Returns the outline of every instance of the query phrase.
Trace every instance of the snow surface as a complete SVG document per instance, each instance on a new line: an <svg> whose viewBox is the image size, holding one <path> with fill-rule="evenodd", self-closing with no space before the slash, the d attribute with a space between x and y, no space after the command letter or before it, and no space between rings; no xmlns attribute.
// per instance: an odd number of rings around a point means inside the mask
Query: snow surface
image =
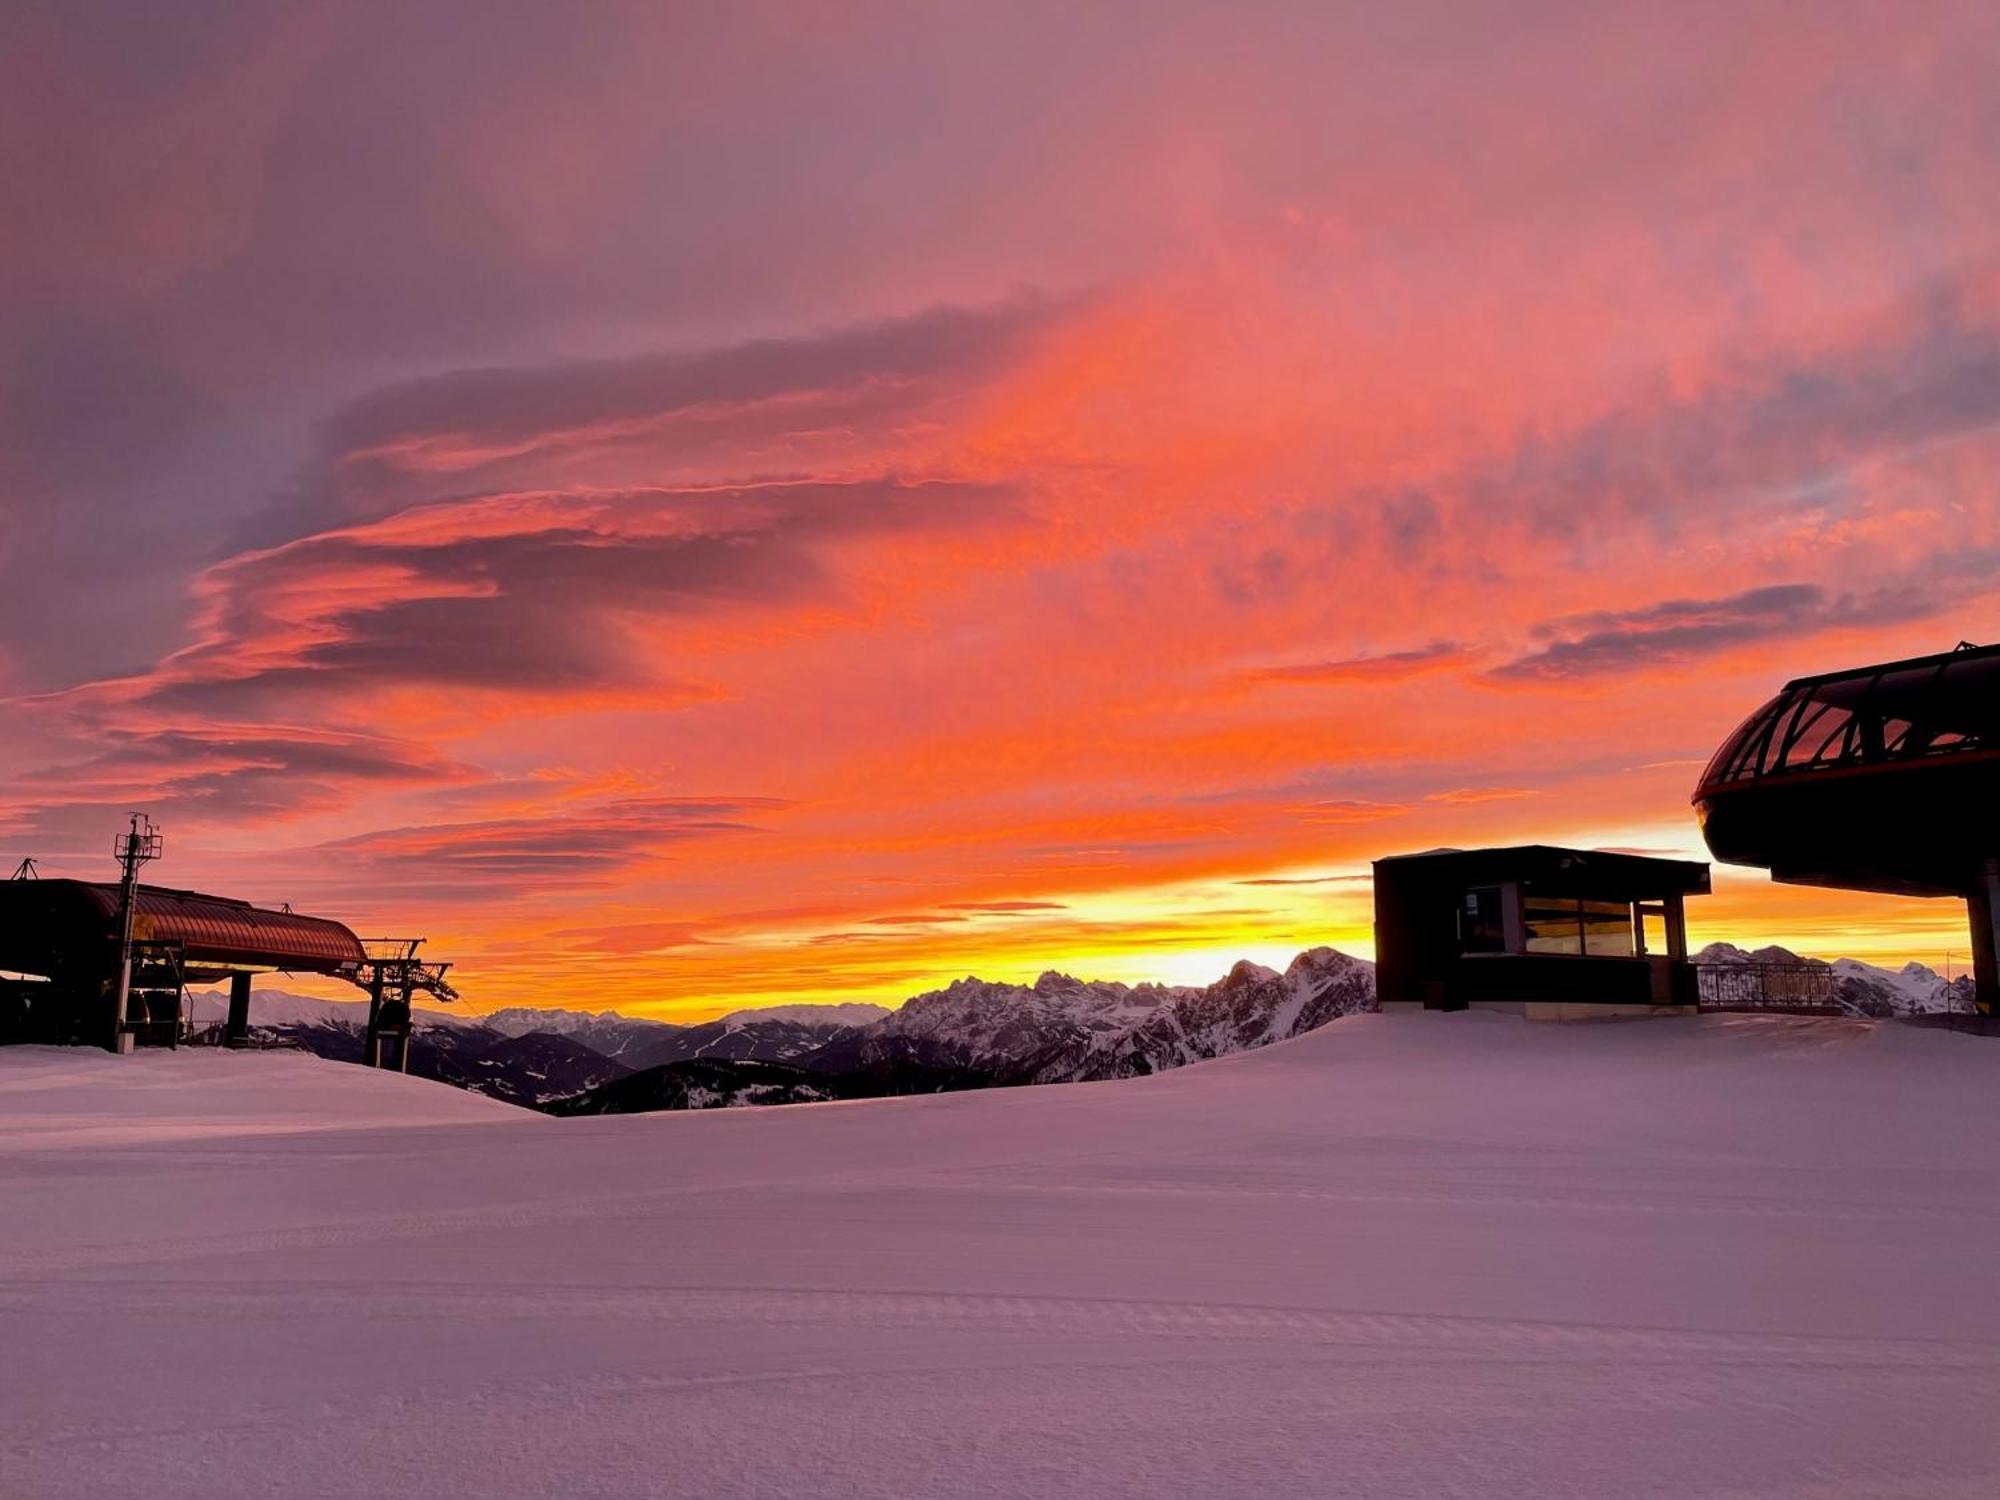
<svg viewBox="0 0 2000 1500"><path fill-rule="evenodd" d="M513 1038L537 1032L568 1037L612 1057L643 1043L658 1040L683 1028L676 1025L633 1016L609 1009L599 1012L576 1009L514 1006L467 1018L471 1022Z"/></svg>
<svg viewBox="0 0 2000 1500"><path fill-rule="evenodd" d="M0 1047L0 1160L10 1164L18 1153L82 1147L154 1146L186 1142L255 1141L297 1133L465 1123L508 1126L533 1116L500 1100L384 1071L337 1065L298 1052L232 1052L222 1049L148 1050L124 1059L86 1048ZM10 1244L0 1226L0 1245Z"/></svg>
<svg viewBox="0 0 2000 1500"><path fill-rule="evenodd" d="M289 1054L0 1052L0 1494L31 1496L1609 1496L1968 1497L2000 1494L2000 1305L1988 1292L2000 1201L2000 1042L1891 1024L1756 1016L1553 1025L1478 1014L1351 1017L1259 1051L1120 1082L743 1111L549 1119L445 1087Z"/></svg>

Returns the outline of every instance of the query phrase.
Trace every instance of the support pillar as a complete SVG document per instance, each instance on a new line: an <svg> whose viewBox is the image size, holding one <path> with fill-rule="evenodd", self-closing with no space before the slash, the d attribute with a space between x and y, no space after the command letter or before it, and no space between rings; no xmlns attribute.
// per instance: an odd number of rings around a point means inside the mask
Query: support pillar
<svg viewBox="0 0 2000 1500"><path fill-rule="evenodd" d="M134 1051L135 1037L127 1024L126 1008L129 1003L128 994L129 976L114 975L106 988L109 997L107 1004L111 1027L106 1046L113 1054L128 1055Z"/></svg>
<svg viewBox="0 0 2000 1500"><path fill-rule="evenodd" d="M249 1032L249 1014L252 980L251 973L241 972L230 975L229 1005L225 1033L225 1044L231 1046L241 1046L247 1043Z"/></svg>
<svg viewBox="0 0 2000 1500"><path fill-rule="evenodd" d="M1664 899L1664 921L1667 956L1673 961L1686 961L1687 955L1684 894L1672 891Z"/></svg>
<svg viewBox="0 0 2000 1500"><path fill-rule="evenodd" d="M380 1066L381 1029L384 986L382 968L378 963L371 974L369 1011L364 1044L363 1065L371 1068Z"/></svg>
<svg viewBox="0 0 2000 1500"><path fill-rule="evenodd" d="M397 1070L408 1073L413 1021L414 982L416 977L415 965L405 966L402 977L399 1034L397 1042Z"/></svg>
<svg viewBox="0 0 2000 1500"><path fill-rule="evenodd" d="M1968 895L1976 1005L1980 1014L1988 1016L2000 1014L2000 861L1989 860L1985 864L1978 887Z"/></svg>

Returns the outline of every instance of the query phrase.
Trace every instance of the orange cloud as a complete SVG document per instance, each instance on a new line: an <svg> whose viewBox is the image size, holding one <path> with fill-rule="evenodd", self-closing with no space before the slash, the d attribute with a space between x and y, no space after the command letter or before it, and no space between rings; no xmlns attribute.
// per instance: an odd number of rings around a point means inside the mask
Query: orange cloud
<svg viewBox="0 0 2000 1500"><path fill-rule="evenodd" d="M118 108L196 161L234 129L217 182L150 185L110 160L106 89L54 89L75 38L39 20L0 68L63 128L24 139L94 142L89 205L41 171L25 250L0 250L0 286L41 360L0 365L34 419L0 445L9 733L0 750L0 831L55 870L102 874L106 827L133 804L168 822L172 879L319 907L377 930L425 930L476 1004L574 1002L692 1016L767 996L893 996L973 968L1016 974L1066 962L1132 977L1321 941L1368 942L1367 884L1353 872L1396 849L1539 840L1687 848L1693 771L1740 717L1792 674L2000 632L2000 298L1989 25L1924 5L1832 18L1801 48L1789 18L1742 11L1693 35L1674 17L1583 11L1439 51L1428 31L1304 6L1280 29L1235 12L1180 12L1143 48L1086 30L1061 48L997 7L967 50L960 18L844 16L810 39L672 37L676 86L658 86L663 33L637 14L558 47L531 17L498 24L464 79L458 38L413 27L386 74L300 71L290 27L218 33L228 110L135 88ZM1734 939L1929 954L1934 912L1729 883L1695 919ZM381 135L352 140L318 90L377 101ZM103 258L150 224L152 268ZM744 58L757 58L760 108L741 111ZM926 90L880 88L884 57Z"/></svg>
<svg viewBox="0 0 2000 1500"><path fill-rule="evenodd" d="M1464 663L1469 654L1452 642L1437 641L1421 647L1373 655L1275 665L1245 669L1241 675L1250 681L1296 683L1344 683L1392 681Z"/></svg>

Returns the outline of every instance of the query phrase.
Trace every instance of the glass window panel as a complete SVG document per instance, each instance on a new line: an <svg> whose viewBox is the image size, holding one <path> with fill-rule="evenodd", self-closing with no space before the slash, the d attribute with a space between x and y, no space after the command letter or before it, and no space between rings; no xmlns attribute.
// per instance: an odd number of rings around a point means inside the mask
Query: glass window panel
<svg viewBox="0 0 2000 1500"><path fill-rule="evenodd" d="M1786 769L1795 769L1825 762L1829 757L1824 753L1830 743L1836 747L1851 716L1847 709L1820 703L1800 724L1784 752L1783 763Z"/></svg>
<svg viewBox="0 0 2000 1500"><path fill-rule="evenodd" d="M1531 895L1524 896L1523 913L1526 935L1526 950L1531 953L1552 954L1579 954L1583 951L1580 905L1574 898L1555 898Z"/></svg>
<svg viewBox="0 0 2000 1500"><path fill-rule="evenodd" d="M1809 699L1800 698L1795 705L1788 706L1782 714L1774 717L1770 730L1760 749L1759 764L1756 770L1758 774L1765 774L1779 769L1788 742L1802 716L1811 716L1820 707Z"/></svg>
<svg viewBox="0 0 2000 1500"><path fill-rule="evenodd" d="M1812 748L1808 763L1818 765L1838 764L1852 756L1854 740L1854 720L1852 712L1842 707L1830 707L1827 716L1816 724L1805 742Z"/></svg>
<svg viewBox="0 0 2000 1500"><path fill-rule="evenodd" d="M1459 916L1460 951L1467 953L1497 953L1506 951L1500 892L1499 887L1480 887L1464 891Z"/></svg>
<svg viewBox="0 0 2000 1500"><path fill-rule="evenodd" d="M1586 900L1581 903L1584 952L1591 955L1629 957L1634 955L1632 916L1630 907L1624 903Z"/></svg>
<svg viewBox="0 0 2000 1500"><path fill-rule="evenodd" d="M1756 774L1758 754L1770 721L1785 705L1785 699L1781 698L1761 707L1743 723L1718 753L1705 775L1704 780L1729 781L1745 779Z"/></svg>

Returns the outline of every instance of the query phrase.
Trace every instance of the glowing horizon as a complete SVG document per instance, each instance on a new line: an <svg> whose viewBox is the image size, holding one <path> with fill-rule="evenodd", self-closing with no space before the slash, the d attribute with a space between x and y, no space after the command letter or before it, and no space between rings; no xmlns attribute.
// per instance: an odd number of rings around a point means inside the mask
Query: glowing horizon
<svg viewBox="0 0 2000 1500"><path fill-rule="evenodd" d="M1642 16L1583 6L1211 7L749 7L723 14L485 15L477 58L444 8L389 33L337 6L181 16L113 3L114 26L41 10L0 20L0 97L21 232L1 247L0 541L0 855L95 879L127 808L150 811L169 841L156 878L429 937L477 1009L549 1003L687 1018L780 1000L899 999L966 973L1181 980L1323 944L1369 953L1368 861L1439 844L1610 844L1703 857L1687 795L1707 754L1787 677L2000 637L1999 17L1982 5L1759 7ZM1896 964L1965 955L1961 907L1785 887L1717 866L1715 895L1689 904L1690 937Z"/></svg>

